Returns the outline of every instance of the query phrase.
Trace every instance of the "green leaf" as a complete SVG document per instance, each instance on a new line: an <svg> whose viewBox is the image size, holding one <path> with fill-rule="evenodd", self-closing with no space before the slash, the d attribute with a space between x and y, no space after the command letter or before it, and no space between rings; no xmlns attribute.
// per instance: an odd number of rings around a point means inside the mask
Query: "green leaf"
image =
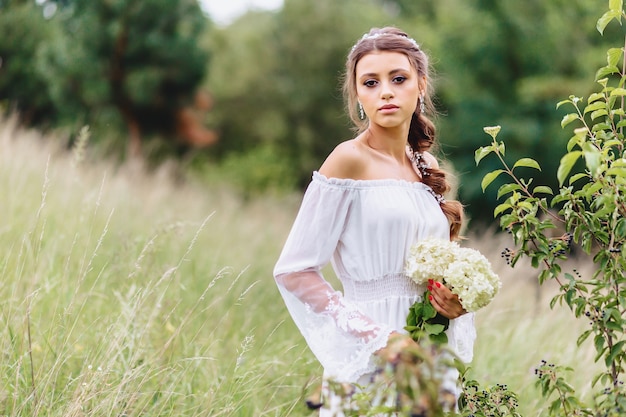
<svg viewBox="0 0 626 417"><path fill-rule="evenodd" d="M605 96L601 93L594 93L590 95L587 101L589 104L600 99L603 99L604 97Z"/></svg>
<svg viewBox="0 0 626 417"><path fill-rule="evenodd" d="M626 89L624 88L615 88L612 92L611 90L610 96L625 96L626 94Z"/></svg>
<svg viewBox="0 0 626 417"><path fill-rule="evenodd" d="M514 164L513 168L520 167L520 166L525 167L534 168L540 171L541 171L540 165L534 159L530 158L521 158Z"/></svg>
<svg viewBox="0 0 626 417"><path fill-rule="evenodd" d="M592 120L594 120L602 116L604 116L608 115L608 113L606 109L602 109L592 112L590 116Z"/></svg>
<svg viewBox="0 0 626 417"><path fill-rule="evenodd" d="M592 334L593 330L589 329L582 333L578 338L576 344L577 342L577 346L579 346Z"/></svg>
<svg viewBox="0 0 626 417"><path fill-rule="evenodd" d="M592 387L596 387L595 386L600 379L601 379L604 374L600 373L601 374L596 374L592 380L591 385Z"/></svg>
<svg viewBox="0 0 626 417"><path fill-rule="evenodd" d="M592 132L596 132L606 130L610 130L611 128L611 126L607 123L606 123L601 122L594 125L591 130Z"/></svg>
<svg viewBox="0 0 626 417"><path fill-rule="evenodd" d="M614 232L617 238L622 239L626 238L626 219L622 218L620 218L616 223Z"/></svg>
<svg viewBox="0 0 626 417"><path fill-rule="evenodd" d="M583 144L583 154L585 159L586 165L588 169L592 175L596 175L596 172L601 162L601 153L595 146L588 142Z"/></svg>
<svg viewBox="0 0 626 417"><path fill-rule="evenodd" d="M430 303L425 303L427 304L423 304L422 315L422 317L426 320L435 317L437 313L435 309Z"/></svg>
<svg viewBox="0 0 626 417"><path fill-rule="evenodd" d="M618 19L621 15L621 8L618 12L617 9L612 9L602 14L604 15L597 20L596 28L600 34L604 34L603 33L606 27L610 21L614 19Z"/></svg>
<svg viewBox="0 0 626 417"><path fill-rule="evenodd" d="M435 335L443 332L445 327L444 325L440 324L435 324L425 323L424 328L428 335Z"/></svg>
<svg viewBox="0 0 626 417"><path fill-rule="evenodd" d="M554 194L552 190L549 186L538 186L534 188L533 193L534 194L540 193L552 195Z"/></svg>
<svg viewBox="0 0 626 417"><path fill-rule="evenodd" d="M607 66L599 69L596 73L596 80L600 81L601 80L608 75L614 74L619 72L619 68L615 66L609 67L611 66Z"/></svg>
<svg viewBox="0 0 626 417"><path fill-rule="evenodd" d="M612 165L614 167L626 167L626 158L621 158L615 160Z"/></svg>
<svg viewBox="0 0 626 417"><path fill-rule="evenodd" d="M557 109L564 104L569 104L567 103L573 104L573 101L571 100L563 100L559 102L558 102L556 106Z"/></svg>
<svg viewBox="0 0 626 417"><path fill-rule="evenodd" d="M477 166L481 160L486 156L491 153L495 151L495 147L493 146L484 146L486 147L481 147L475 151L475 162Z"/></svg>
<svg viewBox="0 0 626 417"><path fill-rule="evenodd" d="M580 146L581 140L581 139L578 135L574 135L576 136L571 137L568 142L566 148L568 152L572 151L572 148L573 150L575 146Z"/></svg>
<svg viewBox="0 0 626 417"><path fill-rule="evenodd" d="M421 303L416 302L413 306L412 310L416 318L417 317L421 317L423 312L423 307L425 306Z"/></svg>
<svg viewBox="0 0 626 417"><path fill-rule="evenodd" d="M501 174L506 171L499 169L489 173L484 176L482 181L481 182L481 186L483 193L487 187Z"/></svg>
<svg viewBox="0 0 626 417"><path fill-rule="evenodd" d="M574 183L574 182L584 178L588 179L589 177L590 176L586 173L579 173L574 175L570 178L569 183L570 185Z"/></svg>
<svg viewBox="0 0 626 417"><path fill-rule="evenodd" d="M561 122L561 127L563 128L575 120L579 119L579 118L578 114L574 113L569 113L564 116Z"/></svg>
<svg viewBox="0 0 626 417"><path fill-rule="evenodd" d="M621 13L623 5L623 0L609 0L609 9L616 12Z"/></svg>
<svg viewBox="0 0 626 417"><path fill-rule="evenodd" d="M610 48L607 52L607 62L608 66L617 66L622 56L622 48ZM621 5L620 8L621 10Z"/></svg>
<svg viewBox="0 0 626 417"><path fill-rule="evenodd" d="M448 338L445 332L440 332L442 333L430 335L429 337L432 342L439 345L443 345L448 343Z"/></svg>
<svg viewBox="0 0 626 417"><path fill-rule="evenodd" d="M561 187L569 174L574 165L580 157L582 153L581 151L573 151L569 152L562 157L557 171L557 178Z"/></svg>
<svg viewBox="0 0 626 417"><path fill-rule="evenodd" d="M606 109L606 103L602 102L595 102L585 107L584 111L583 115L584 114L597 110L602 109Z"/></svg>
<svg viewBox="0 0 626 417"><path fill-rule="evenodd" d="M622 340L614 345L612 347L608 355L606 356L605 361L605 366L610 367L613 363L619 354L623 354L623 347L626 342Z"/></svg>
<svg viewBox="0 0 626 417"><path fill-rule="evenodd" d="M623 328L620 323L617 323L613 321L609 321L605 324L607 329L617 332L619 332L623 331Z"/></svg>
<svg viewBox="0 0 626 417"><path fill-rule="evenodd" d="M603 336L601 335L596 335L594 339L594 344L595 348L598 353L602 352L604 349L605 340Z"/></svg>
<svg viewBox="0 0 626 417"><path fill-rule="evenodd" d="M503 196L514 191L522 189L520 185L516 183L511 183L509 184L505 184L500 187L497 194L497 198L499 199Z"/></svg>
<svg viewBox="0 0 626 417"><path fill-rule="evenodd" d="M415 326L416 322L416 316L415 312L413 308L410 308L408 313L406 321L407 325L411 326Z"/></svg>
<svg viewBox="0 0 626 417"><path fill-rule="evenodd" d="M626 167L611 167L606 171L606 175L609 176L622 177L626 177Z"/></svg>
<svg viewBox="0 0 626 417"><path fill-rule="evenodd" d="M499 204L494 210L494 212L493 216L496 217L503 212L507 210L512 208L512 205L508 203L501 203L503 204Z"/></svg>

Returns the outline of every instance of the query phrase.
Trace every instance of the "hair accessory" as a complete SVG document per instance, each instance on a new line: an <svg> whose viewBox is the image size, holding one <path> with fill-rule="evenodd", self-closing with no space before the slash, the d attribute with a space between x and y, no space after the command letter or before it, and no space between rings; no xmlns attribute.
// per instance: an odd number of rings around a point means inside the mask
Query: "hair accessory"
<svg viewBox="0 0 626 417"><path fill-rule="evenodd" d="M359 101L358 104L359 115L361 120L364 120L365 118L364 110L362 105Z"/></svg>
<svg viewBox="0 0 626 417"><path fill-rule="evenodd" d="M393 33L381 32L371 34L367 33L362 36L360 40L356 42L354 46L352 47L351 52L355 50L356 48L363 40L376 39L383 36L394 36L401 37L409 41L419 50L420 48L418 43L414 39L407 36L397 34Z"/></svg>
<svg viewBox="0 0 626 417"><path fill-rule="evenodd" d="M441 194L437 193L431 188L429 188L428 191L437 201L440 205L443 204L445 204L446 200L445 199Z"/></svg>
<svg viewBox="0 0 626 417"><path fill-rule="evenodd" d="M410 159L415 165L418 169L423 178L431 175L428 171L431 167L425 160L421 152L414 151L410 153ZM432 188L428 187L428 191L436 200L440 205L445 203L446 201L442 194L436 193Z"/></svg>
<svg viewBox="0 0 626 417"><path fill-rule="evenodd" d="M424 160L423 155L421 152L414 151L410 153L410 158L411 160L415 165L418 169L422 177L428 176L431 174L427 170L431 168L429 164Z"/></svg>

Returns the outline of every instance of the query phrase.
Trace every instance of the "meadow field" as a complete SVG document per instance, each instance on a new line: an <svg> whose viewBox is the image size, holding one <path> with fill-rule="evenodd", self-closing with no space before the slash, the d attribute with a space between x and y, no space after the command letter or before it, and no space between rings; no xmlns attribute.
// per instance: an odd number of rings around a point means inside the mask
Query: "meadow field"
<svg viewBox="0 0 626 417"><path fill-rule="evenodd" d="M14 119L0 118L0 416L306 416L303 397L307 387L318 380L320 368L287 314L271 273L302 196L275 194L245 200L224 185L182 179L166 167L147 174L140 167L93 160L54 144L62 141L17 128ZM505 383L520 395L520 412L525 416L542 416L547 406L535 386L534 368L542 359L575 368L570 380L578 392L589 395L594 353L591 345L576 346L576 338L588 323L574 320L567 308L547 306L555 285L536 288L536 271L522 264L513 269L499 256L509 239L492 228L470 227L466 244L485 253L502 279L504 286L494 302L476 315L478 337L470 376L485 384ZM576 266L584 275L591 265Z"/></svg>

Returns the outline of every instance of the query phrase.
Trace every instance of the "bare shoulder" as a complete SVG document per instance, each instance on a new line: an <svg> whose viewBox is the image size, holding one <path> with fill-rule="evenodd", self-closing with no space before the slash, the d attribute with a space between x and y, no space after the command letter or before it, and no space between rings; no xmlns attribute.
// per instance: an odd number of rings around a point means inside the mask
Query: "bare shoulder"
<svg viewBox="0 0 626 417"><path fill-rule="evenodd" d="M430 167L438 169L439 168L439 164L437 159L429 152L426 151L422 153L424 160Z"/></svg>
<svg viewBox="0 0 626 417"><path fill-rule="evenodd" d="M361 142L356 139L352 139L341 143L332 151L320 168L319 172L328 178L359 179L364 171L366 165L365 154Z"/></svg>

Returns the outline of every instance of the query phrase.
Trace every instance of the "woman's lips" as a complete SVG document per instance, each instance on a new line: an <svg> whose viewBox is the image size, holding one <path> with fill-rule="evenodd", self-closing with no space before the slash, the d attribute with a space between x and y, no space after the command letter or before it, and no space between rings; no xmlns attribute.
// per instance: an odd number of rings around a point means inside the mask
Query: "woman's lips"
<svg viewBox="0 0 626 417"><path fill-rule="evenodd" d="M382 113L392 113L398 110L400 108L397 106L389 104L388 104L379 108L379 111Z"/></svg>

